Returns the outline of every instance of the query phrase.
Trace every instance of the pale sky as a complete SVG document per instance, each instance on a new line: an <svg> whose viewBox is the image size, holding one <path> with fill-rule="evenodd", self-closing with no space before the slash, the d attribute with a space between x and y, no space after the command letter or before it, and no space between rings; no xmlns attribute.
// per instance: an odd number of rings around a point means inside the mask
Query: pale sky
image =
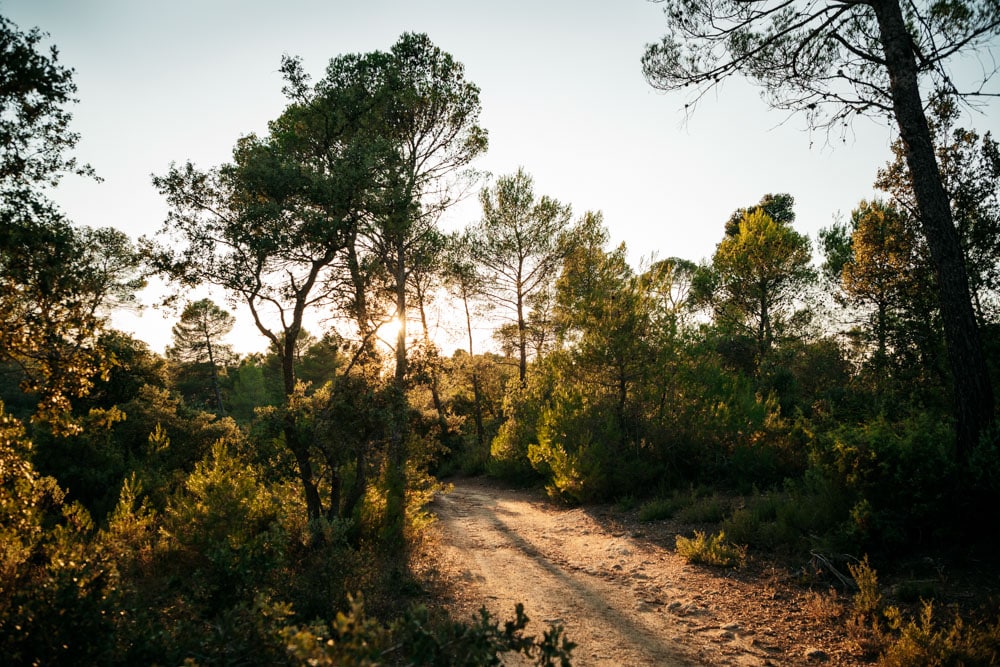
<svg viewBox="0 0 1000 667"><path fill-rule="evenodd" d="M729 81L684 123L684 96L655 92L643 79L640 62L646 44L659 39L663 31L662 6L642 0L508 0L499 3L462 0L170 0L0 0L0 12L24 30L36 26L49 33L64 65L74 68L80 103L73 108L74 128L83 135L76 153L105 179L99 184L68 177L52 196L74 222L95 227L114 226L135 238L156 233L167 213L149 177L187 159L206 169L228 161L235 141L244 133L266 133L266 124L284 109L279 66L282 53L302 56L306 70L319 79L329 59L341 54L388 49L404 31L421 32L465 65L467 78L481 87L482 125L489 131L490 149L474 166L499 176L523 166L535 179L536 191L572 205L575 217L587 210L602 210L614 243L626 242L633 265L652 254L698 260L712 256L729 214L771 192L788 192L796 198L797 229L815 241L817 231L871 196L875 171L889 159L890 128L861 119L843 142L806 131L804 118L768 110L755 89L738 80ZM118 317L115 324L163 351L176 316L146 311L141 317ZM264 347L250 320L241 320L233 341L242 352ZM479 207L473 199L442 222L450 229L475 221ZM965 126L1000 133L999 113L962 118Z"/></svg>

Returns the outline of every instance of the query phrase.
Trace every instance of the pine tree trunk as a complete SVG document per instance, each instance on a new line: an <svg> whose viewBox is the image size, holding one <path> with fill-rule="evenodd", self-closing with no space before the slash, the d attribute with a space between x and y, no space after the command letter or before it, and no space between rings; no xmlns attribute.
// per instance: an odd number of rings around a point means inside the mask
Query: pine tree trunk
<svg viewBox="0 0 1000 667"><path fill-rule="evenodd" d="M482 401L476 362L474 355L472 325L470 312L467 298L463 298L463 303L465 311L468 337L469 353L471 368L471 379L474 395L474 414L476 430L476 438L477 444L481 449L484 444L484 433L483 420Z"/></svg>
<svg viewBox="0 0 1000 667"><path fill-rule="evenodd" d="M405 544L404 538L406 499L406 442L408 430L407 417L407 406L405 381L407 369L406 340L406 288L405 249L401 242L395 252L395 282L397 316L399 320L395 354L394 397L393 416L388 449L386 501L384 539L390 553L401 554Z"/></svg>
<svg viewBox="0 0 1000 667"><path fill-rule="evenodd" d="M919 89L915 55L898 0L874 0L872 4L879 24L885 61L890 79L890 91L917 202L920 221L933 260L939 292L938 296L950 365L953 376L958 460L963 461L993 419L993 393L984 358L980 336L972 303L967 272L958 234L953 222L948 197L943 187Z"/></svg>
<svg viewBox="0 0 1000 667"><path fill-rule="evenodd" d="M519 380L522 387L526 386L527 350L527 325L523 314L524 304L523 296L520 292L520 285L517 300L517 313L519 359Z"/></svg>
<svg viewBox="0 0 1000 667"><path fill-rule="evenodd" d="M429 367L430 377L430 388L433 404L437 413L441 441L447 445L450 434L446 414L440 397L438 368L437 363L431 363ZM424 342L426 350L430 353L433 348L429 333L429 329L424 304L424 292L418 283L416 292Z"/></svg>

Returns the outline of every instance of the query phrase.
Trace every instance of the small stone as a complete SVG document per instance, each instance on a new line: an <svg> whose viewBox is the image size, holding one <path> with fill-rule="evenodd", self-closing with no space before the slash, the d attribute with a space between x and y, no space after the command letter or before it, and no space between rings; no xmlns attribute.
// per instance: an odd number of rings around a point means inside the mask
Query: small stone
<svg viewBox="0 0 1000 667"><path fill-rule="evenodd" d="M823 650L815 648L808 648L804 651L804 655L807 660L811 662L829 662L829 655Z"/></svg>

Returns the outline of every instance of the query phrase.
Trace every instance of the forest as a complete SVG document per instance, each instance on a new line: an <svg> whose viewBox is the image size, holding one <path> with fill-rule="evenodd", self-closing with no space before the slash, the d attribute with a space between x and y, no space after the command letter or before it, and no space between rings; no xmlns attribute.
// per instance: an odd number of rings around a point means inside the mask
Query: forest
<svg viewBox="0 0 1000 667"><path fill-rule="evenodd" d="M860 43L879 31L842 32L857 41L839 65L827 41L819 59L855 83L863 74L892 82L859 101L822 96L820 72L797 70L779 83L810 114L826 101L839 104L829 123L875 108L895 112L900 132L885 165L872 165L879 194L811 238L796 230L795 193L765 192L719 223L715 253L705 260L652 256L633 266L600 211L581 212L536 187L528 166L485 182L473 168L489 144L477 88L456 58L419 33L405 33L385 51L335 55L316 82L294 55L281 58L286 106L262 134L242 135L227 163L203 168L179 158L151 179L170 211L159 234L134 240L121 230L74 225L50 198L61 178L100 176L73 157L74 76L38 28L24 29L0 16L0 655L11 665L496 664L505 653L521 653L537 665L570 665L573 639L556 626L528 633L526 617L453 619L425 598L408 560L432 518L426 503L455 476L485 475L510 485L542 487L555 503L635 505L649 522L705 498L731 498L713 533L682 544L708 564L734 550L806 561L818 554L854 579L856 617L880 639L872 660L885 664L997 664L1000 647L1000 609L988 594L961 608L933 604L933 589L913 613L877 601L873 574L928 555L961 566L996 562L1000 456L993 389L1000 375L1000 142L960 123L963 95L942 85L918 104L935 177L928 181L892 64L892 44ZM684 3L662 45L651 45L642 64L653 86L709 85L745 69L762 81L781 66L797 27L727 37L734 58L722 65L683 56L681 37L713 38L695 10L729 0ZM109 324L112 311L135 304L153 276L170 283L163 307L175 309L171 344L163 354ZM935 3L922 29L963 46L996 33L1000 18L996 3ZM479 219L459 231L442 230L440 216L469 192L479 200ZM463 340L450 351L435 341L429 314L449 310ZM268 351L238 355L225 339L235 327L256 329ZM874 0L881 35L893 25ZM886 75L861 56L877 51ZM765 64L754 40L771 39ZM217 298L187 298L210 288Z"/></svg>

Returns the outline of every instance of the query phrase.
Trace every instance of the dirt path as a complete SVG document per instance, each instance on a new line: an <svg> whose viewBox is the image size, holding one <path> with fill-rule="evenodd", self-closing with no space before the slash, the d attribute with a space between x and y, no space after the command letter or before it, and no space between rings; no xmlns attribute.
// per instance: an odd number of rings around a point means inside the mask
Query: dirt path
<svg viewBox="0 0 1000 667"><path fill-rule="evenodd" d="M577 643L573 665L734 665L807 664L814 661L831 661L828 653L799 646L793 637L781 637L779 632L766 625L768 604L789 605L789 600L774 600L775 593L758 591L742 591L743 584L725 575L693 567L657 540L648 539L641 526L624 527L595 509L561 509L533 492L502 489L479 480L459 480L451 493L439 495L430 508L439 518L433 561L437 580L444 584L446 605L460 618L467 618L482 606L503 618L511 618L515 603L522 602L531 621L528 631L538 634L548 622L564 625L568 638ZM734 607L735 592L750 600Z"/></svg>

